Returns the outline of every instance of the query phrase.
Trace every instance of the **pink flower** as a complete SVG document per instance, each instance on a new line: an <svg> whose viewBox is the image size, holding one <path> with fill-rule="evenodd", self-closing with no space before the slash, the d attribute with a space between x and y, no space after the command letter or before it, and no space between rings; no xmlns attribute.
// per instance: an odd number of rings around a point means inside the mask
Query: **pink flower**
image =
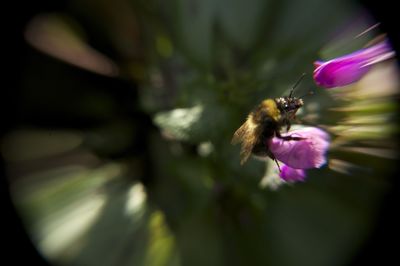
<svg viewBox="0 0 400 266"><path fill-rule="evenodd" d="M268 145L270 150L278 160L282 162L291 168L302 169L318 168L327 162L325 155L329 145L329 135L324 131L315 127L308 127L306 128L298 129L282 135L283 136L301 137L304 140L285 140L275 137L268 141Z"/></svg>
<svg viewBox="0 0 400 266"><path fill-rule="evenodd" d="M319 61L314 62L315 69L313 77L317 85L322 87L329 88L344 86L355 82L361 79L369 70L373 64L386 60L395 56L395 53L389 44L387 40L385 40L377 44L337 58L325 62Z"/></svg>
<svg viewBox="0 0 400 266"><path fill-rule="evenodd" d="M286 165L282 165L284 166L281 166L281 170L279 174L280 178L281 178L287 182L291 182L304 181L305 175L306 177L305 170L292 168Z"/></svg>

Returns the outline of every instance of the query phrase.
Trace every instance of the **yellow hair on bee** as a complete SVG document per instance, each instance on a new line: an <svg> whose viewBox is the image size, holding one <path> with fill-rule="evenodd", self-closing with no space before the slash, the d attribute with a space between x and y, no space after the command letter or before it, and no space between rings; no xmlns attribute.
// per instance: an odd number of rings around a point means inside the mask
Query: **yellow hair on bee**
<svg viewBox="0 0 400 266"><path fill-rule="evenodd" d="M266 100L262 101L258 108L259 111L254 111L249 114L245 122L234 134L231 142L234 144L242 142L242 145L240 155L242 165L248 159L251 153L253 148L257 143L264 129L262 125L262 120L263 122L267 116L277 122L280 118L280 112L274 100L270 99Z"/></svg>
<svg viewBox="0 0 400 266"><path fill-rule="evenodd" d="M267 110L268 110L268 114L276 121L280 120L281 114L277 106L276 102L272 99L267 99L263 101L262 100L261 106Z"/></svg>
<svg viewBox="0 0 400 266"><path fill-rule="evenodd" d="M273 99L265 99L253 109L247 117L246 121L234 132L231 142L233 144L241 143L240 158L240 163L243 164L247 161L251 154L261 158L269 156L272 159L277 163L276 159L269 149L268 145L268 141L274 137L281 137L280 130L284 125L288 131L290 129L291 121L295 119L295 115L298 109L303 106L303 102L301 98L292 97L293 90L305 75L303 74L293 87L289 95L290 96L281 97Z"/></svg>

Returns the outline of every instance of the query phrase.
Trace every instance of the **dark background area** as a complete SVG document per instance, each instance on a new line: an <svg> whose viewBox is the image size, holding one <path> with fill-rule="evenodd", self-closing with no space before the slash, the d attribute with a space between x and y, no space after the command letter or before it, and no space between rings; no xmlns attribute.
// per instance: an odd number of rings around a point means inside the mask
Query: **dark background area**
<svg viewBox="0 0 400 266"><path fill-rule="evenodd" d="M3 54L6 58L4 66L6 71L3 75L7 78L3 81L1 102L2 110L2 134L14 126L16 121L21 118L18 107L18 103L20 95L20 75L25 59L31 48L26 43L21 33L29 19L39 12L64 10L64 1L40 1L30 2L26 1L19 3L15 2L12 7L3 8L3 13L7 14L3 21L3 25L10 33L3 36L3 42L6 46L3 50ZM391 179L394 185L390 193L386 196L377 216L378 222L371 236L364 246L361 252L354 259L351 265L389 265L393 261L398 261L397 249L395 244L399 237L399 231L398 226L400 222L398 217L399 187L399 180L396 176L400 173L397 171L395 176ZM8 182L5 177L3 157L1 160L1 200L3 208L2 229L2 243L2 264L7 265L23 265L27 263L31 265L46 265L45 261L38 253L31 242L11 202L8 186ZM396 10L394 1L361 1L382 24L382 29L388 33L397 51L400 43L398 27L396 21L398 15L391 11ZM108 82L112 86L132 86L127 84L116 84L106 78L96 77L90 73L85 73L85 78L98 79L98 83ZM75 121L77 127L80 121ZM115 95L123 98L123 95Z"/></svg>
<svg viewBox="0 0 400 266"><path fill-rule="evenodd" d="M398 177L400 173L398 168L391 179L393 183L393 187L390 193L385 198L378 215L378 222L372 235L362 251L354 260L354 265L363 265L380 264L387 265L398 262L399 260L395 246L396 240L399 236L399 227L398 202L400 202L400 181ZM400 44L400 33L398 23L395 22L398 15L394 10L396 10L394 3L390 1L373 1L365 0L360 2L366 6L371 13L375 17L377 21L381 21L383 31L388 32L388 33L396 51L399 52ZM400 136L398 133L398 139Z"/></svg>

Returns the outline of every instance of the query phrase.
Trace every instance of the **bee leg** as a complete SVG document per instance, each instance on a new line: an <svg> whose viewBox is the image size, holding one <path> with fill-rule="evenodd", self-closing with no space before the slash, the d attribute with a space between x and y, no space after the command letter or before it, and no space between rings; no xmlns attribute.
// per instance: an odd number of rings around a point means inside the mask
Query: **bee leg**
<svg viewBox="0 0 400 266"><path fill-rule="evenodd" d="M268 155L276 164L278 168L279 172L281 172L281 169L278 161L275 157L273 153L270 151L268 151Z"/></svg>
<svg viewBox="0 0 400 266"><path fill-rule="evenodd" d="M276 158L272 159L274 160L277 166L280 173L281 173L281 169L279 163Z"/></svg>
<svg viewBox="0 0 400 266"><path fill-rule="evenodd" d="M282 137L278 137L286 141L294 140L295 141L299 141L307 139L305 138L300 137L286 136L280 136Z"/></svg>
<svg viewBox="0 0 400 266"><path fill-rule="evenodd" d="M276 132L276 137L278 137L278 138L288 141L293 140L297 141L304 140L307 138L298 137L294 137L289 135L290 136L283 136L278 132Z"/></svg>
<svg viewBox="0 0 400 266"><path fill-rule="evenodd" d="M287 133L290 129L291 127L291 124L289 123L287 123L286 130Z"/></svg>
<svg viewBox="0 0 400 266"><path fill-rule="evenodd" d="M289 119L285 118L284 118L282 122L283 122L283 125L286 125L286 132L288 132L290 130L291 124Z"/></svg>

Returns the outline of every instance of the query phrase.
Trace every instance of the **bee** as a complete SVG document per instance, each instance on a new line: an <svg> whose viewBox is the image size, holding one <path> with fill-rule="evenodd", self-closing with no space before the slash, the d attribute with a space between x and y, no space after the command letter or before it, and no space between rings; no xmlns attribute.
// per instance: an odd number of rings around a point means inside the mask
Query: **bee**
<svg viewBox="0 0 400 266"><path fill-rule="evenodd" d="M296 119L296 112L304 105L303 100L292 96L295 89L305 75L304 73L293 86L288 96L272 99L265 99L251 111L246 120L235 132L231 141L232 144L236 144L241 143L240 159L240 164L243 165L252 154L258 157L264 157L268 156L275 161L280 170L279 164L272 152L268 148L268 140L276 136L284 140L301 140L304 138L288 136L281 136L281 128L286 126L286 132L290 129L292 121Z"/></svg>

